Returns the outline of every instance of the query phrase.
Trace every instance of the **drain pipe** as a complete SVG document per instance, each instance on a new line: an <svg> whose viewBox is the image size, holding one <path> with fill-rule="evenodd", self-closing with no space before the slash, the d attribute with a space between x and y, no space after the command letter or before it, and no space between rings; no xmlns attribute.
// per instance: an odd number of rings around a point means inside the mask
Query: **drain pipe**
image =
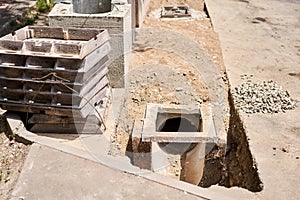
<svg viewBox="0 0 300 200"><path fill-rule="evenodd" d="M182 168L180 176L180 180L196 185L200 183L203 173L204 166L205 160L205 143L198 143L193 149L188 152L184 153L181 157L181 166Z"/></svg>

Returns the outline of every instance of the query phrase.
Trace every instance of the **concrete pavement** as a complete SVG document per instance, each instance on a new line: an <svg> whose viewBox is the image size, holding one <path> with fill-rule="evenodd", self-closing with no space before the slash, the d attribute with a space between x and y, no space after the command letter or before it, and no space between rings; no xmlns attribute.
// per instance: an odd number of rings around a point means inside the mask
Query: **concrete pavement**
<svg viewBox="0 0 300 200"><path fill-rule="evenodd" d="M85 199L148 199L205 199L158 183L150 181L144 178L113 169L98 163L43 146L37 144L33 144L24 166L18 182L12 194L12 199L41 199L45 200L49 199L76 199L80 200Z"/></svg>

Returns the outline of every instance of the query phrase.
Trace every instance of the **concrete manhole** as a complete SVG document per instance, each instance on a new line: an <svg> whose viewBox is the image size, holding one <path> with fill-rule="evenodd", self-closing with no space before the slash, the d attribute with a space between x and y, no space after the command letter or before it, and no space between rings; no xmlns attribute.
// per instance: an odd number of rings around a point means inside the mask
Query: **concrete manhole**
<svg viewBox="0 0 300 200"><path fill-rule="evenodd" d="M196 132L201 131L199 126L198 128L196 123L195 125L187 119L183 117L175 117L173 118L166 118L166 120L159 126L157 131L160 132L179 132L184 134L186 132ZM172 154L182 154L191 150L197 145L197 143L193 143L189 144L190 143L181 143L163 142L159 142L158 145L161 149L167 153ZM164 115L163 117L167 117L165 114L167 113L158 113L158 115ZM176 113L172 113L173 116L176 116ZM201 122L201 118L199 118L199 122Z"/></svg>
<svg viewBox="0 0 300 200"><path fill-rule="evenodd" d="M174 106L155 104L147 104L146 116L144 122L142 134L142 139L144 142L175 143L189 143L210 142L214 142L216 134L211 132L211 115L201 115L201 109L197 108L192 108L188 106Z"/></svg>
<svg viewBox="0 0 300 200"><path fill-rule="evenodd" d="M204 165L206 141L212 142L215 138L208 136L209 122L211 118L202 116L201 109L194 107L192 108L188 106L174 106L154 104L148 104L147 106L146 115L142 132L142 142L151 142L151 170L157 173L172 177L172 172L175 171L175 175L181 180L198 185L202 177ZM172 164L169 160L173 160Z"/></svg>

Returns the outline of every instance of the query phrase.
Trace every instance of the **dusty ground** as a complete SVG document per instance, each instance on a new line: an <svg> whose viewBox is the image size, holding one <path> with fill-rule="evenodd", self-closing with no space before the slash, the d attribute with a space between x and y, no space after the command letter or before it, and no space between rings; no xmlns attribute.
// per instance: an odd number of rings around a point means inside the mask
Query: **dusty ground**
<svg viewBox="0 0 300 200"><path fill-rule="evenodd" d="M0 171L0 199L8 199L16 183L27 155L29 151L30 145L26 145L15 140L17 139L13 136L8 134L7 132L5 120L2 114L0 114Z"/></svg>

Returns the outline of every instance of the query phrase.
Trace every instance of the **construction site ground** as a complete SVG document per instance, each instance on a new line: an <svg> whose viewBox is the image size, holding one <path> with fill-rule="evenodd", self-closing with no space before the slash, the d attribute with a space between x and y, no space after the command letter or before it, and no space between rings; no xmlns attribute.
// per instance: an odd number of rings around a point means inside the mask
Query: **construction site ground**
<svg viewBox="0 0 300 200"><path fill-rule="evenodd" d="M138 32L137 39L132 56L129 78L129 90L124 94L117 92L119 96L115 97L115 101L120 107L120 100L125 99L125 111L120 113L122 119L130 119L120 121L116 134L100 136L72 136L64 137L30 136L35 143L31 148L20 176L15 186L8 181L1 181L1 199L9 198L9 191L13 190L11 199L84 199L151 199L155 198L162 199L202 199L299 199L300 174L299 165L300 120L298 116L300 110L299 106L294 110L285 113L269 114L250 114L240 113L244 124L251 153L257 164L259 175L264 187L261 192L254 193L238 187L229 188L214 186L205 189L182 182L175 182L170 179L151 173L140 172L140 177L123 171L128 171L125 166L120 166L118 159L125 160L124 156L128 140L128 132L133 125L142 123L146 102L177 104L195 103L197 105L210 103L207 86L199 74L194 73L189 63L169 52L153 48L148 44L155 41ZM299 82L300 54L300 37L299 19L300 2L291 0L287 1L273 0L269 2L254 0L249 1L227 0L205 0L210 18L200 18L195 21L173 20L162 21L157 19L155 13L162 5L187 4L193 9L203 11L204 2L186 1L151 1L149 11L143 26L151 32L151 28L158 29L164 28L178 32L188 38L197 42L215 65L227 84L225 68L228 76L231 90L242 82L241 74L253 74L253 81L273 80L277 82L287 90L297 102L300 98ZM20 145L20 149L26 151L12 167L14 171L18 171L22 166L27 151L30 147ZM112 161L104 155L97 157L97 153L101 149L117 156L116 161ZM159 78L161 74L161 66L172 66L164 79ZM118 118L118 111L112 111L113 118ZM1 148L7 148L7 142L1 142ZM114 122L109 122L108 126L113 130ZM106 137L106 142L101 141L102 137ZM112 147L106 145L112 141ZM25 135L22 131L13 130ZM178 39L170 37L170 41ZM179 77L183 82L176 81ZM191 86L186 89L186 83ZM3 134L3 141L7 141L5 137ZM182 46L183 49L190 46ZM158 66L152 68L146 66Z"/></svg>

